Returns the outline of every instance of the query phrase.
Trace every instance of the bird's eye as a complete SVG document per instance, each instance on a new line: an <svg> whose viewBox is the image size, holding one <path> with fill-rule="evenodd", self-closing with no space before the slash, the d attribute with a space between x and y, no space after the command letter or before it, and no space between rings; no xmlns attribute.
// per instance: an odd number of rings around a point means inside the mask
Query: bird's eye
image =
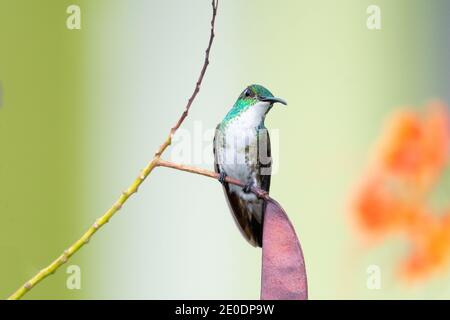
<svg viewBox="0 0 450 320"><path fill-rule="evenodd" d="M247 97L251 97L253 93L252 90L248 89L246 89L244 93L245 96Z"/></svg>

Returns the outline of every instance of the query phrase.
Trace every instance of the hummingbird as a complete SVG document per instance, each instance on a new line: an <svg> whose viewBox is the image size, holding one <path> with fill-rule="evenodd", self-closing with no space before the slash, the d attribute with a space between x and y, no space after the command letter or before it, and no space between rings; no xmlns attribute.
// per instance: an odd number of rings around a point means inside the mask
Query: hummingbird
<svg viewBox="0 0 450 320"><path fill-rule="evenodd" d="M287 104L285 100L273 96L271 92L263 86L254 84L249 86L241 93L233 106L216 128L213 145L215 170L219 175L230 210L239 229L246 240L255 247L262 247L262 237L263 215L265 208L264 200L258 198L255 194L251 193L251 188L256 187L268 192L270 187L272 158L269 134L264 123L267 114L275 103ZM245 183L244 187L228 184L225 180L228 175Z"/></svg>

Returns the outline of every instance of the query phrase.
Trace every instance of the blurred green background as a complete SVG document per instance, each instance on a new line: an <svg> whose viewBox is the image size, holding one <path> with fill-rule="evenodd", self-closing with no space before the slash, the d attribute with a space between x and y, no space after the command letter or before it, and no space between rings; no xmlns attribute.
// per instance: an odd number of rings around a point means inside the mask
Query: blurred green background
<svg viewBox="0 0 450 320"><path fill-rule="evenodd" d="M406 252L403 243L393 242L367 252L362 249L348 224L346 212L349 195L366 162L368 152L390 111L400 106L420 106L437 97L448 101L449 68L447 61L450 46L447 17L450 6L447 1L398 0L394 1L334 0L304 1L220 1L215 42L203 88L183 128L194 135L192 144L212 151L203 131L215 128L247 84L260 83L289 102L289 107L271 110L265 125L280 135L273 148L278 150L278 170L272 179L271 194L284 206L296 229L304 249L311 299L450 298L449 278L433 279L413 289L399 282L394 272L395 263ZM0 79L3 95L0 117L0 297L4 299L20 285L56 257L85 231L117 198L149 160L181 112L197 79L209 33L210 1L81 0L0 0ZM161 168L153 173L134 199L65 266L25 296L31 299L189 298L258 299L261 252L244 242L232 220L218 182ZM373 3L381 7L382 29L377 31L366 28L367 7ZM79 265L82 273L81 290L66 289L66 266ZM367 290L367 266L375 264L382 268L382 289ZM80 5L82 30L66 29L67 7L72 4ZM192 159L190 163L212 169L203 159ZM199 125L202 134L194 136Z"/></svg>

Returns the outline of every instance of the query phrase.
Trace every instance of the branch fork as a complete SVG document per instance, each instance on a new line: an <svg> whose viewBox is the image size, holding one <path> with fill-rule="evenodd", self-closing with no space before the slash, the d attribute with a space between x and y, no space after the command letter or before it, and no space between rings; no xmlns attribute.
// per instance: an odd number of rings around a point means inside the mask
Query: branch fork
<svg viewBox="0 0 450 320"><path fill-rule="evenodd" d="M68 259L85 245L95 233L111 219L122 207L131 196L136 193L141 185L146 179L157 165L160 166L160 158L166 150L171 144L173 136L188 115L192 104L200 90L209 62L209 56L215 34L214 31L218 5L219 0L211 0L212 9L211 28L208 45L205 51L205 59L193 92L190 97L181 116L171 129L166 140L160 146L155 153L153 158L142 171L141 173L127 189L123 191L115 203L99 218L95 222L82 236L49 265L40 271L12 294L8 299L13 300L17 300L23 297L29 291L48 276L53 273L65 263Z"/></svg>

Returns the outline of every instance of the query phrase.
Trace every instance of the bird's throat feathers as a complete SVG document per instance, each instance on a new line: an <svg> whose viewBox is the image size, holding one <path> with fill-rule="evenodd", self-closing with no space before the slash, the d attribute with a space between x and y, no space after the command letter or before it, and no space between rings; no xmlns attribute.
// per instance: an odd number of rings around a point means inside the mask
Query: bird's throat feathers
<svg viewBox="0 0 450 320"><path fill-rule="evenodd" d="M270 103L264 102L259 101L255 103L243 100L238 100L223 120L220 126L222 130L225 129L232 125L235 125L243 129L264 128L264 123L265 117L267 113L270 109L272 107Z"/></svg>

